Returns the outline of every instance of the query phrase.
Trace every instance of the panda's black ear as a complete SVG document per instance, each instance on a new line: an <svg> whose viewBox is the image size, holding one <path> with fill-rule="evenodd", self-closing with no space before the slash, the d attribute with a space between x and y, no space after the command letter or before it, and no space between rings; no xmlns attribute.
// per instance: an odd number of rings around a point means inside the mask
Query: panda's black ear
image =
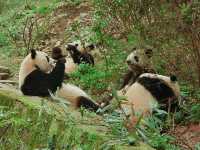
<svg viewBox="0 0 200 150"><path fill-rule="evenodd" d="M86 48L90 50L92 50L96 47L95 46L94 44L91 44L86 47Z"/></svg>
<svg viewBox="0 0 200 150"><path fill-rule="evenodd" d="M170 78L171 81L173 82L177 81L177 77L175 75L171 75Z"/></svg>
<svg viewBox="0 0 200 150"><path fill-rule="evenodd" d="M132 51L136 51L136 49L138 48L134 47L133 46Z"/></svg>
<svg viewBox="0 0 200 150"><path fill-rule="evenodd" d="M149 59L150 58L153 56L153 50L149 48L148 48L146 50L145 48L145 53Z"/></svg>
<svg viewBox="0 0 200 150"><path fill-rule="evenodd" d="M35 49L31 49L31 58L34 59L35 59L36 55L36 50Z"/></svg>

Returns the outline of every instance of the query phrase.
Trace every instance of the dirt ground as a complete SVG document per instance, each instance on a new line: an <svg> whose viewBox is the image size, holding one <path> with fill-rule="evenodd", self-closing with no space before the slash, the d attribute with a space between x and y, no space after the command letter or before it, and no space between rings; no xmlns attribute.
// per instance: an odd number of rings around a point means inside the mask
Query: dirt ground
<svg viewBox="0 0 200 150"><path fill-rule="evenodd" d="M196 149L194 147L199 141L200 143L200 124L190 124L186 126L182 126L178 125L173 129L171 129L169 133L173 136L177 138L176 139L175 144L181 146L183 149L188 150L192 150Z"/></svg>

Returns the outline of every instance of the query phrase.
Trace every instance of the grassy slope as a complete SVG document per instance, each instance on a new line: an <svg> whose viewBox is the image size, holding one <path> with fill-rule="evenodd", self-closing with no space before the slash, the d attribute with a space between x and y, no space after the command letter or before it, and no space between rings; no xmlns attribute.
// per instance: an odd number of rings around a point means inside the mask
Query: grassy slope
<svg viewBox="0 0 200 150"><path fill-rule="evenodd" d="M49 140L53 135L56 136L55 144L59 150L63 146L68 145L68 147L75 148L81 147L84 149L100 149L103 144L109 142L114 144L113 148L115 149L150 150L151 148L144 144L137 144L137 146L127 146L127 144L120 146L121 144L114 140L115 136L111 134L109 125L104 121L102 117L97 115L85 112L82 117L79 112L69 107L65 107L60 104L51 102L37 97L29 97L23 96L18 92L14 90L8 89L0 89L0 94L1 106L6 111L1 111L2 116L6 118L4 122L0 124L1 136L1 140L0 144L2 148L7 149L9 148L26 147L31 149L36 148L41 148L50 147ZM18 138L19 142L11 142L10 140L16 141ZM10 115L10 117L6 117L6 115ZM34 139L36 135L37 139ZM14 114L9 114L9 112L12 113Z"/></svg>

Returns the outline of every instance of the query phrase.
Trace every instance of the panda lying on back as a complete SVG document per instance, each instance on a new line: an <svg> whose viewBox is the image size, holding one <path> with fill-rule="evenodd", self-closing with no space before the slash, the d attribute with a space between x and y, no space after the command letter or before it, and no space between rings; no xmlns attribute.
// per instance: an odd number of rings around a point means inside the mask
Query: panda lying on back
<svg viewBox="0 0 200 150"><path fill-rule="evenodd" d="M87 51L90 50L94 49L94 45L93 44L87 45L84 46L86 47L80 46L82 45L81 42L77 41L76 42L70 43L69 43L65 46L67 51L69 52L74 62L75 63L77 64L84 63L92 65L94 65L94 59L92 55Z"/></svg>
<svg viewBox="0 0 200 150"><path fill-rule="evenodd" d="M65 57L65 58L66 59L65 68L65 73L71 73L75 71L78 65L82 63L89 64L93 66L94 66L94 60L93 56L89 53L86 51L94 49L94 45L93 44L89 44L84 47L82 45L80 42L81 41L76 41L72 43L69 43L65 46L67 51L68 51L70 56L68 56L66 57L62 54L62 50L58 47L54 47L52 50L52 58L56 60L60 58Z"/></svg>
<svg viewBox="0 0 200 150"><path fill-rule="evenodd" d="M43 52L34 50L31 50L31 53L27 56L25 58L21 64L19 74L19 87L20 89L24 95L37 96L49 96L49 90L53 93L57 92L58 96L63 98L71 102L73 106L77 107L81 107L81 106L91 110L95 111L100 107L95 103L94 103L88 95L82 90L76 86L75 85L67 84L63 84L64 73L65 67L65 62L62 58L57 60L56 64L57 65L53 66L53 62L51 58L49 58L47 54Z"/></svg>

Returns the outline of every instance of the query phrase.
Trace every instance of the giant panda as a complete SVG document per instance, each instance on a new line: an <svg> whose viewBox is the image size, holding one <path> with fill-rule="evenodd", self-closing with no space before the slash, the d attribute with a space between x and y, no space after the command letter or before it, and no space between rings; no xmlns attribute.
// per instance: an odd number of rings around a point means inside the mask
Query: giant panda
<svg viewBox="0 0 200 150"><path fill-rule="evenodd" d="M132 85L136 80L142 73L156 73L155 69L154 69L152 61L153 51L151 48L145 47L140 47L138 48L133 48L131 53L127 56L126 62L128 66L128 70L126 74L125 74L123 78L123 82L121 86L120 85L120 90L124 89Z"/></svg>
<svg viewBox="0 0 200 150"><path fill-rule="evenodd" d="M57 91L57 87L61 87L64 75L64 61L62 60L58 60L55 67L53 69L53 62L51 58L49 58L47 54L43 52L32 49L30 54L25 58L21 64L19 74L19 87L21 91L22 91L24 95L39 96L48 96L49 94L49 90L53 92Z"/></svg>
<svg viewBox="0 0 200 150"><path fill-rule="evenodd" d="M92 44L85 44L85 46L82 45L80 41L75 41L71 43L68 43L65 47L68 53L67 57L62 54L62 50L58 47L54 47L52 50L52 57L53 59L57 59L61 57L65 57L66 61L65 66L65 73L72 73L77 69L78 65L82 63L89 64L93 66L94 66L94 59L92 55L87 51L89 51L95 48L96 47Z"/></svg>
<svg viewBox="0 0 200 150"><path fill-rule="evenodd" d="M153 52L152 48L143 46L135 48L137 47L132 48L132 52L127 56L126 61L127 66L128 64L128 69L126 73L123 75L122 79L123 81L117 92L120 95L124 95L129 87L133 84L140 75L144 73L156 73L155 69L154 69L152 60ZM101 103L102 107L106 107L105 106L110 104L110 101L111 103L113 99L113 95L108 94L100 101L102 101Z"/></svg>
<svg viewBox="0 0 200 150"><path fill-rule="evenodd" d="M74 41L76 42L69 43L66 45L65 46L67 51L68 51L74 62L75 63L77 64L84 63L92 65L94 65L94 59L92 55L87 51L89 51L93 49L94 49L94 45L92 44L84 44L84 45L80 42L82 41Z"/></svg>
<svg viewBox="0 0 200 150"><path fill-rule="evenodd" d="M72 105L76 107L84 107L93 111L95 111L100 107L95 103L94 103L88 95L82 90L74 85L70 84L64 84L63 81L64 76L65 62L62 58L58 59L55 66L52 64L54 64L51 58L49 58L47 54L45 52L37 51L33 49L32 49L30 54L25 57L21 64L19 72L19 87L22 92L24 95L35 96L49 96L50 94L49 92L55 93L56 92L58 96L63 98L71 102Z"/></svg>
<svg viewBox="0 0 200 150"><path fill-rule="evenodd" d="M122 95L126 97L127 101L122 102L122 108L130 115L132 115L132 111L133 109L135 113L147 115L152 113L153 109L158 107L159 105L161 109L168 111L170 111L169 108L173 109L177 103L179 99L180 95L180 90L178 82L176 76L170 76L170 77L157 74L149 73L143 73L137 78L135 83L134 83L129 87L125 93L118 92L118 94L122 96Z"/></svg>

